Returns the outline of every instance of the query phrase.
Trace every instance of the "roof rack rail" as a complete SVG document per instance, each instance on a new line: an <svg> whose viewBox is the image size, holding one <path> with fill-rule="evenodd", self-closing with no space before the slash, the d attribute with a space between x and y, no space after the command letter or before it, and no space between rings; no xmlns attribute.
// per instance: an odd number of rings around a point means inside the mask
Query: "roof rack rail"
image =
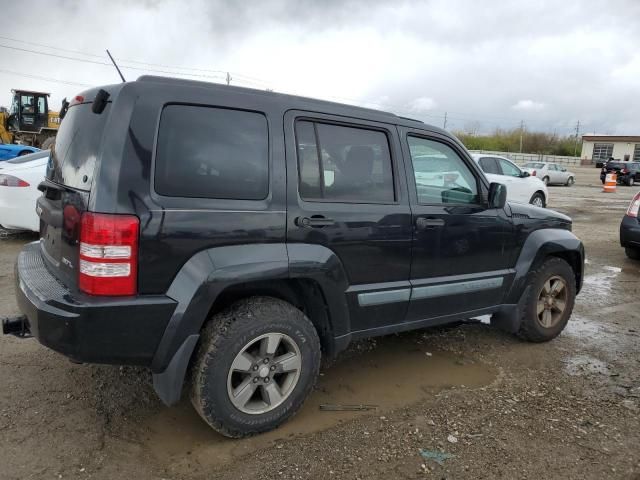
<svg viewBox="0 0 640 480"><path fill-rule="evenodd" d="M398 119L399 118L406 120L412 121L424 124L425 122L421 120L415 119L410 117L402 116L398 115Z"/></svg>

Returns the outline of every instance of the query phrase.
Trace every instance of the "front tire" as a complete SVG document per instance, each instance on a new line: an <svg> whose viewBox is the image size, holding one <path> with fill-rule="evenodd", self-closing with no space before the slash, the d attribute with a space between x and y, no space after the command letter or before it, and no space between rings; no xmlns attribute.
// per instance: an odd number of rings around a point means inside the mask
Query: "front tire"
<svg viewBox="0 0 640 480"><path fill-rule="evenodd" d="M19 157L27 155L32 153L34 153L28 150L22 150L24 151L20 151L17 156Z"/></svg>
<svg viewBox="0 0 640 480"><path fill-rule="evenodd" d="M537 206L543 208L546 206L545 198L543 194L540 192L536 192L531 198L529 203L535 206Z"/></svg>
<svg viewBox="0 0 640 480"><path fill-rule="evenodd" d="M521 315L518 336L530 342L545 342L557 337L565 327L570 317L575 303L576 289L576 281L574 272L570 266L565 260L555 257L549 257L540 266L530 273L530 284L525 294L526 298L520 314Z"/></svg>
<svg viewBox="0 0 640 480"><path fill-rule="evenodd" d="M227 437L240 438L274 429L295 414L311 391L318 376L321 355L318 335L312 323L301 311L284 301L269 297L253 297L239 301L211 318L204 328L192 368L191 383L191 402L198 413L211 427Z"/></svg>
<svg viewBox="0 0 640 480"><path fill-rule="evenodd" d="M575 183L574 177L570 177L567 179L566 186L570 187L571 186Z"/></svg>
<svg viewBox="0 0 640 480"><path fill-rule="evenodd" d="M625 247L625 253L627 257L633 260L640 260L640 249L631 247Z"/></svg>

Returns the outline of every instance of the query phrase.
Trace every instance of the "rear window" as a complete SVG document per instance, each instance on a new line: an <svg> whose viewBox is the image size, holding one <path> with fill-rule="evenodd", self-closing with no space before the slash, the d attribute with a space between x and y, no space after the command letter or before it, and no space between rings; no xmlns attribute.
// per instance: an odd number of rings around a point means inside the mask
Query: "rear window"
<svg viewBox="0 0 640 480"><path fill-rule="evenodd" d="M268 194L268 129L266 117L261 113L218 108L181 105L168 105L163 109L158 136L155 167L155 192L165 196L257 200L265 199Z"/></svg>
<svg viewBox="0 0 640 480"><path fill-rule="evenodd" d="M523 164L525 165L522 166L526 168L543 169L544 168L544 164L542 163L538 163L531 162Z"/></svg>
<svg viewBox="0 0 640 480"><path fill-rule="evenodd" d="M91 111L91 103L70 106L57 134L55 144L51 150L51 156L47 171L47 179L81 190L90 190L95 168L96 159L99 155L104 128L108 118L111 104L107 104L106 109L100 114L96 114Z"/></svg>
<svg viewBox="0 0 640 480"><path fill-rule="evenodd" d="M623 169L629 166L629 164L628 163L614 162L609 162L606 164L607 168L612 168L617 169L615 168Z"/></svg>

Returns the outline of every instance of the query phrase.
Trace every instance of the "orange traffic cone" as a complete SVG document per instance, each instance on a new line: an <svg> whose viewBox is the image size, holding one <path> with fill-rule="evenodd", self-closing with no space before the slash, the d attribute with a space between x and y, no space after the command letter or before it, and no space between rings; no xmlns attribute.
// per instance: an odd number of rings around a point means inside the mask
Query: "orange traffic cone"
<svg viewBox="0 0 640 480"><path fill-rule="evenodd" d="M610 193L614 193L616 192L617 180L617 176L614 172L613 174L607 174L605 178L605 182L603 188L603 192Z"/></svg>

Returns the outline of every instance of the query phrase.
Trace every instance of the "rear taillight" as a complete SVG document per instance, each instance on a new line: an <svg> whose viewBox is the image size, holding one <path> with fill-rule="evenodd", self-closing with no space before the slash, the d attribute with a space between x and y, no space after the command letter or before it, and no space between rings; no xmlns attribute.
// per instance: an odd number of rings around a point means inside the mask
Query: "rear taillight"
<svg viewBox="0 0 640 480"><path fill-rule="evenodd" d="M626 174L630 172L626 169L622 169L621 172L622 174Z"/></svg>
<svg viewBox="0 0 640 480"><path fill-rule="evenodd" d="M137 291L137 258L139 227L139 220L136 216L126 215L113 215L85 212L81 219L79 274L79 288L86 293L93 295L117 296L124 295L135 295Z"/></svg>
<svg viewBox="0 0 640 480"><path fill-rule="evenodd" d="M633 198L627 210L626 215L632 217L638 217L638 215L640 207L640 192L638 192Z"/></svg>
<svg viewBox="0 0 640 480"><path fill-rule="evenodd" d="M0 174L0 186L15 187L29 187L30 185L29 183L17 177L5 174Z"/></svg>
<svg viewBox="0 0 640 480"><path fill-rule="evenodd" d="M537 173L536 170L533 170L531 174L531 176L536 176Z"/></svg>

